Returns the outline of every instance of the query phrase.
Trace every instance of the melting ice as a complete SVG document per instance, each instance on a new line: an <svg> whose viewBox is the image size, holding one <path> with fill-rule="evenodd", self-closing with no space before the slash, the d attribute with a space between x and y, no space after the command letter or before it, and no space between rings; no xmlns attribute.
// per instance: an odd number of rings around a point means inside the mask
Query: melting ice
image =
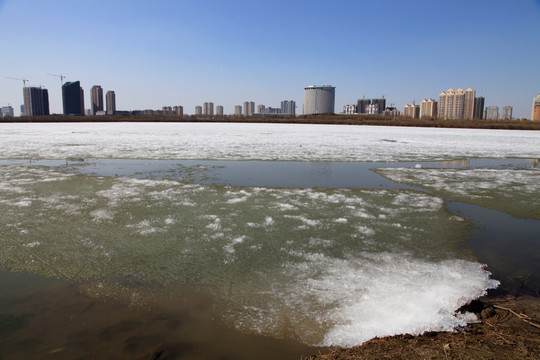
<svg viewBox="0 0 540 360"><path fill-rule="evenodd" d="M458 247L464 239L467 222L446 212L442 200L434 195L408 190L287 189L204 186L173 181L67 175L50 169L3 165L0 169L0 232L0 267L16 271L27 271L95 284L93 291L116 297L119 292L152 293L173 296L188 288L209 291L223 307L223 316L231 325L244 330L279 337L294 337L311 344L355 345L375 336L451 329L467 320L454 313L456 309L498 285L467 251Z"/></svg>

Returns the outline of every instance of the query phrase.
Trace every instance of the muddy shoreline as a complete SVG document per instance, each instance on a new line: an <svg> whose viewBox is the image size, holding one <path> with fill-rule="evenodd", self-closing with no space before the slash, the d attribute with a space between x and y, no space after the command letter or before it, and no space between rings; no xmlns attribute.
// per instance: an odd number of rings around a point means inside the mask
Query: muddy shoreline
<svg viewBox="0 0 540 360"><path fill-rule="evenodd" d="M540 359L540 298L528 296L515 297L511 296L504 297L485 297L472 303L467 310L472 311L477 314L480 322L476 324L470 324L466 329L459 329L453 333L426 333L419 336L403 335L373 339L360 346L349 348L338 348L324 354L323 353L304 358L308 360L329 360L380 359Z"/></svg>

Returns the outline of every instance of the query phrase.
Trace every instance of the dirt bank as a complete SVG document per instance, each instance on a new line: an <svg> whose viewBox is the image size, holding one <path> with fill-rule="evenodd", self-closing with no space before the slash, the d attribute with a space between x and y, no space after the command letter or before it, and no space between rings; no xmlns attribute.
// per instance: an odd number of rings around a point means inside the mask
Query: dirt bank
<svg viewBox="0 0 540 360"><path fill-rule="evenodd" d="M23 123L36 122L162 122L217 122L240 123L278 123L311 124L358 125L383 126L427 127L450 128L502 129L512 130L540 130L540 122L523 119L517 120L454 120L432 119L416 119L375 115L357 115L327 114L315 115L254 117L234 116L205 116L188 115L184 116L170 115L157 115L125 114L110 116L67 116L61 115L1 118L0 122L19 122Z"/></svg>
<svg viewBox="0 0 540 360"><path fill-rule="evenodd" d="M427 333L421 336L404 335L370 340L361 346L345 349L339 348L327 353L309 356L306 360L331 360L378 359L540 359L540 298L524 297L515 298L511 297L505 298L485 299L473 303L467 310L475 312L479 316L480 323L471 325L466 329L453 333Z"/></svg>

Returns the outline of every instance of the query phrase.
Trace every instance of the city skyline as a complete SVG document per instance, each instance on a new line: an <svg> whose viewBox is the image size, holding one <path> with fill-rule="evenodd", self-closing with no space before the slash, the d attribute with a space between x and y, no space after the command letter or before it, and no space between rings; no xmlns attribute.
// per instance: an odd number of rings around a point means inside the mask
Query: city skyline
<svg viewBox="0 0 540 360"><path fill-rule="evenodd" d="M358 99L357 105L345 105L342 112L335 111L335 87L328 85L317 86L312 84L304 89L304 104L301 115L320 114L331 114L380 115L418 119L425 118L435 118L446 120L519 120L513 116L513 107L508 105L504 106L499 114L499 107L494 105L484 108L485 97L476 97L476 91L470 88L466 90L460 88L456 90L452 89L441 92L438 102L433 99L423 99L420 105L412 104L406 104L401 112L393 106L386 107L386 99ZM237 116L296 115L296 102L292 100L283 100L280 107L276 108L262 104L256 104L252 101L245 101L242 106L236 105L233 112L225 113L223 105L217 105L214 113L214 102L204 102L202 106L195 106L194 114L184 114L182 106L163 106L161 110L147 109L132 109L119 111L124 115L130 113L134 114L153 115ZM84 95L84 90L79 81L62 83L62 98L64 115L117 115L115 91L107 90L105 106L103 100L103 88L99 85L91 86L90 97L90 108L85 108ZM30 116L49 115L49 107L48 90L42 87L23 87L24 102L21 106L20 116ZM0 107L0 117L14 117L13 106ZM530 120L540 120L536 109L540 96L533 98L533 112ZM78 105L73 104L74 95L66 89L76 85L78 89ZM80 112L70 111L66 114L66 106L80 108ZM322 109L327 109L319 112L316 103ZM306 112L306 103L310 109ZM318 94L319 89L324 91Z"/></svg>
<svg viewBox="0 0 540 360"><path fill-rule="evenodd" d="M0 0L0 33L13 35L0 38L3 54L0 64L0 105L20 109L22 83L4 77L29 78L27 86L48 88L51 113L62 113L60 79L47 74L64 74L66 81L80 81L89 104L90 87L98 83L105 89L116 89L118 110L158 109L167 104L182 104L189 112L207 98L222 106L227 114L245 99L261 104L278 104L283 98L298 101L297 114L301 113L304 86L331 83L336 88L336 110L365 97L385 99L397 109L429 97L437 100L441 90L466 85L487 99L485 106L513 106L513 118L531 118L531 100L540 90L540 49L534 46L540 27L540 0L520 0L510 3L498 0L487 3L456 1L451 6L425 1L370 3L370 12L379 16L365 16L366 3L349 1L334 3L311 1L259 3L199 1L147 3L118 1L113 4L99 0L92 4L55 0L39 3L26 0ZM264 15L269 19L280 18L279 22L262 21L255 13ZM289 11L282 12L284 3ZM344 46L356 42L356 47Z"/></svg>

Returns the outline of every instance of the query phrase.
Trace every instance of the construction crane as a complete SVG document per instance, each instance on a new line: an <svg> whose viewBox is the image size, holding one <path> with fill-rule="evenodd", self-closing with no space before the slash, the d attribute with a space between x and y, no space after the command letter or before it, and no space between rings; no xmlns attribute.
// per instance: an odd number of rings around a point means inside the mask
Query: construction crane
<svg viewBox="0 0 540 360"><path fill-rule="evenodd" d="M49 73L48 75L55 76L55 77L59 77L61 81L61 85L63 85L63 81L66 76L65 76L62 74L53 74Z"/></svg>
<svg viewBox="0 0 540 360"><path fill-rule="evenodd" d="M6 77L6 79L10 79L14 80L23 81L23 87L26 87L26 82L30 81L29 80L24 78L18 78Z"/></svg>

